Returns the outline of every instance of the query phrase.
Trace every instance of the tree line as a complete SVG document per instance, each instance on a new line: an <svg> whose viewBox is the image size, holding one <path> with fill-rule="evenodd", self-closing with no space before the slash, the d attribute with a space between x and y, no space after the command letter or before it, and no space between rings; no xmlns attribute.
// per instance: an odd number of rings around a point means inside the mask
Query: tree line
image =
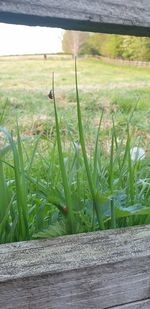
<svg viewBox="0 0 150 309"><path fill-rule="evenodd" d="M133 60L146 61L150 61L150 38L121 35L107 34L91 33L76 31L70 31L66 30L63 35L62 46L64 53L70 53L75 56L80 55L97 55L111 58L115 58Z"/></svg>

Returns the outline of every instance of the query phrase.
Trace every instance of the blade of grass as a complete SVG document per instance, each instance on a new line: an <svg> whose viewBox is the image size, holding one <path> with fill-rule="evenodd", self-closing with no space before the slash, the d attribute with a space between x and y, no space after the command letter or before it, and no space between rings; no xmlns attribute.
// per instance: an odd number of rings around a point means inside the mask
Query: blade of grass
<svg viewBox="0 0 150 309"><path fill-rule="evenodd" d="M53 98L54 110L55 116L56 130L57 142L59 158L60 167L62 178L64 190L65 197L67 210L68 210L67 213L66 218L67 216L67 229L69 233L73 233L74 232L74 228L73 211L72 206L71 193L69 187L67 176L65 168L64 159L63 154L61 141L59 124L57 112L56 102L55 98L54 79L54 74L53 72L52 81Z"/></svg>
<svg viewBox="0 0 150 309"><path fill-rule="evenodd" d="M87 157L85 143L83 131L82 119L80 105L78 89L77 71L77 67L76 58L75 59L75 78L76 92L77 108L78 122L78 126L80 142L82 150L83 157L87 175L89 186L93 201L93 205L95 209L99 226L100 229L104 229L103 216L102 217L101 205L99 204L97 194L94 186L92 177L89 166Z"/></svg>
<svg viewBox="0 0 150 309"><path fill-rule="evenodd" d="M28 169L31 170L32 168L33 163L36 153L37 148L41 137L40 135L36 140L33 151L32 150L32 155L30 160L29 163Z"/></svg>
<svg viewBox="0 0 150 309"><path fill-rule="evenodd" d="M19 202L21 206L23 218L24 223L25 227L25 231L24 232L26 236L26 239L30 238L29 237L29 231L27 213L27 195L26 180L25 173L23 156L21 140L20 135L18 124L17 122L17 137L18 155L19 167L20 171L20 175L19 180L18 178L19 183L17 183L16 189L18 197Z"/></svg>
<svg viewBox="0 0 150 309"><path fill-rule="evenodd" d="M111 146L110 157L109 174L109 187L111 195L111 227L114 228L116 227L115 212L114 206L113 193L113 176L114 178L113 172L114 156L114 145L115 139L114 126L112 129Z"/></svg>
<svg viewBox="0 0 150 309"><path fill-rule="evenodd" d="M131 204L132 206L135 202L134 201L134 170L132 165L131 154L130 152L131 148L130 144L131 140L130 136L129 123L127 126L127 143L128 159L128 164L129 180L129 184L130 198Z"/></svg>
<svg viewBox="0 0 150 309"><path fill-rule="evenodd" d="M17 204L18 214L18 231L19 239L17 240L24 240L29 238L28 222L27 220L26 213L27 207L26 198L25 181L24 170L22 152L21 146L21 142L19 132L17 132L18 139L17 144L17 148L16 145L13 140L13 138L7 131L2 128L0 128L0 130L7 138L8 139L12 149L13 154L14 166L15 179L16 193Z"/></svg>
<svg viewBox="0 0 150 309"><path fill-rule="evenodd" d="M103 115L103 111L102 111L100 119L98 128L97 133L95 146L94 157L94 166L93 177L95 185L96 187L96 180L97 170L98 154L98 145L100 132L102 121Z"/></svg>
<svg viewBox="0 0 150 309"><path fill-rule="evenodd" d="M2 161L0 159L0 216L2 219L4 215L7 208L8 202L9 204L9 199L8 190L5 177L4 174L4 170Z"/></svg>
<svg viewBox="0 0 150 309"><path fill-rule="evenodd" d="M6 101L3 108L2 113L0 113L0 125L2 125L5 115L7 106L8 101L7 103L8 100L6 100Z"/></svg>

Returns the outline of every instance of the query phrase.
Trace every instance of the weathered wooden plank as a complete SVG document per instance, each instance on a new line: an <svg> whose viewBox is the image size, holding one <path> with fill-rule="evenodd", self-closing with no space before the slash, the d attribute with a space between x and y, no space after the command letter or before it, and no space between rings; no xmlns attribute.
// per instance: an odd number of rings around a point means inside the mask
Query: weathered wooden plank
<svg viewBox="0 0 150 309"><path fill-rule="evenodd" d="M148 299L146 300L140 301L132 303L128 303L128 304L115 307L110 307L111 309L115 308L120 309L149 309L150 307L150 299Z"/></svg>
<svg viewBox="0 0 150 309"><path fill-rule="evenodd" d="M92 233L61 237L55 239L15 243L0 246L0 308L56 308L73 309L114 308L128 304L128 307L122 307L122 309L131 308L136 308L134 303L141 302L141 308L149 308L150 290L150 226L144 226L127 229Z"/></svg>
<svg viewBox="0 0 150 309"><path fill-rule="evenodd" d="M28 0L2 0L0 3L0 22L30 25L48 26L55 27L60 27L66 29L71 29L95 32L114 33L146 36L150 36L150 0L128 0L124 1L120 0L71 0Z"/></svg>

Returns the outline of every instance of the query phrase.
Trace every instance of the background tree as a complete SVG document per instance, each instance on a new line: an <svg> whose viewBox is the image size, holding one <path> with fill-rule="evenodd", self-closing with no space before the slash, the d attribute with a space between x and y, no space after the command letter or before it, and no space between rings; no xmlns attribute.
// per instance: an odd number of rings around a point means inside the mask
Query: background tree
<svg viewBox="0 0 150 309"><path fill-rule="evenodd" d="M87 32L73 31L68 31L68 30L64 32L62 43L62 47L64 52L66 53L70 53L74 56L77 56L80 52L83 46L87 40L89 35Z"/></svg>
<svg viewBox="0 0 150 309"><path fill-rule="evenodd" d="M116 35L104 34L104 38L101 45L100 49L101 55L112 58L121 58L122 56L122 37L124 36Z"/></svg>
<svg viewBox="0 0 150 309"><path fill-rule="evenodd" d="M131 36L116 35L112 34L107 34L89 33L73 31L65 31L63 38L63 48L64 52L71 53L75 56L79 54L86 55L84 54L95 55L100 55L105 57L114 58L118 58L132 60L150 61L150 38L139 37Z"/></svg>
<svg viewBox="0 0 150 309"><path fill-rule="evenodd" d="M83 54L100 55L101 55L101 47L106 37L104 34L93 33L89 33L89 37L88 35L87 37L83 44L81 50L80 48L80 53Z"/></svg>

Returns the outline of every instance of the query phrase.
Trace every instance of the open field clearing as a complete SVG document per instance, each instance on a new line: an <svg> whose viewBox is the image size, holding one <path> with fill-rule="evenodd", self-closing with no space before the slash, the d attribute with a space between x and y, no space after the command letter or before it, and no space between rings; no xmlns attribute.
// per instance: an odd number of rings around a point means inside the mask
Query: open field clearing
<svg viewBox="0 0 150 309"><path fill-rule="evenodd" d="M1 242L7 242L42 237L52 236L126 226L146 223L150 223L150 167L149 163L150 139L150 68L111 64L106 63L98 59L86 58L77 60L78 72L79 103L75 86L75 77L74 60L70 58L46 59L40 55L35 57L6 57L0 58L0 169L1 176L0 185L0 207L1 217L0 228ZM55 72L55 89L56 107L52 99L48 100L48 94L52 86L52 72Z"/></svg>
<svg viewBox="0 0 150 309"><path fill-rule="evenodd" d="M74 127L76 127L76 115L72 111L76 105L76 99L74 77L74 61L71 59L52 59L44 61L43 57L40 58L36 57L31 59L18 57L18 60L6 57L1 59L0 64L1 73L0 80L0 109L2 109L7 100L5 123L7 127L14 127L17 116L20 126L30 131L38 119L42 124L48 116L53 123L53 107L48 100L47 95L51 87L52 72L55 72L55 86L56 98L60 113L63 118L64 122L70 123ZM88 124L93 126L98 123L99 113L103 107L105 112L106 120L104 124L105 129L109 128L109 115L112 108L117 115L117 122L123 123L123 114L127 114L138 101L138 104L133 119L133 125L145 132L149 133L149 109L150 87L150 68L139 68L124 66L107 64L96 59L78 59L78 78L83 117L88 120ZM143 121L140 121L142 116Z"/></svg>

